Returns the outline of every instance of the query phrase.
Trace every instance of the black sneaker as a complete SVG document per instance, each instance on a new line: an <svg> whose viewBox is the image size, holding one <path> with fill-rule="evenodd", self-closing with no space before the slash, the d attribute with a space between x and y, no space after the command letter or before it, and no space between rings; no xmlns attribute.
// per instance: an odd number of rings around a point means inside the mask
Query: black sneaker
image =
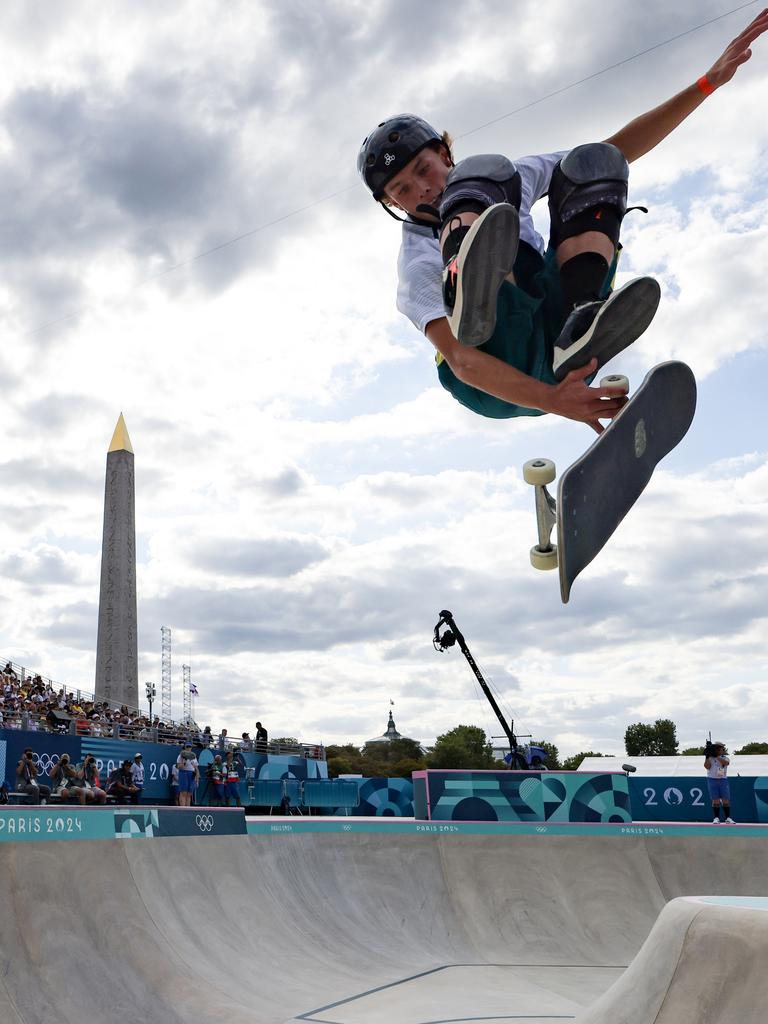
<svg viewBox="0 0 768 1024"><path fill-rule="evenodd" d="M443 251L443 299L446 312L453 334L464 345L476 347L487 342L495 330L497 295L504 280L513 269L519 241L519 213L511 204L501 203L489 207L467 228L455 217L456 226L448 235Z"/></svg>
<svg viewBox="0 0 768 1024"><path fill-rule="evenodd" d="M569 315L555 344L553 363L553 370L556 380L560 381L572 370L582 366L597 357L599 368L637 339L649 326L659 305L661 292L657 280L644 276L628 283L604 300L589 302L576 306Z"/></svg>

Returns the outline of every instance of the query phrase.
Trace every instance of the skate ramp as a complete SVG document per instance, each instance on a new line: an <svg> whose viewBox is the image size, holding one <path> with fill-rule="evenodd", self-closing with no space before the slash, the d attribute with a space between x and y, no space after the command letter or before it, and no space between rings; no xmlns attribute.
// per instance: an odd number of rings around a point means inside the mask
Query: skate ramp
<svg viewBox="0 0 768 1024"><path fill-rule="evenodd" d="M637 956L622 977L578 1019L578 1024L677 1024L683 1022L756 1024L765 1020L768 1001L768 900L761 907L749 902L713 905L705 899L677 898L666 906Z"/></svg>
<svg viewBox="0 0 768 1024"><path fill-rule="evenodd" d="M290 834L0 845L0 931L0 1019L27 1024L113 1024L139 1019L165 1024L310 1021L360 1024L516 1020L536 1022L582 1018L586 1023L667 1024L646 989L661 993L662 1012L674 1005L677 1024L763 1021L764 1015L707 1016L700 1005L688 1012L684 994L692 989L696 955L721 914L736 935L745 914L738 983L745 1007L757 978L746 966L768 914L751 908L674 903L659 917L670 899L704 893L752 896L768 895L763 841L736 835L618 837L596 828L594 835L437 835L303 832L298 824ZM654 925L668 948L661 961L645 941ZM618 1017L616 1004L636 1015Z"/></svg>

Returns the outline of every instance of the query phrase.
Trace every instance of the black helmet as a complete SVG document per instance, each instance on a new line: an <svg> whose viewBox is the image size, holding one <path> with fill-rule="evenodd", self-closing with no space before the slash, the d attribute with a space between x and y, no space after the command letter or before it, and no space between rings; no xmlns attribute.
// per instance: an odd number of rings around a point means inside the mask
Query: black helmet
<svg viewBox="0 0 768 1024"><path fill-rule="evenodd" d="M441 142L441 135L423 119L410 114L401 114L380 123L363 142L358 157L357 165L359 173L377 201L382 198L386 184L393 178L424 148L431 142Z"/></svg>

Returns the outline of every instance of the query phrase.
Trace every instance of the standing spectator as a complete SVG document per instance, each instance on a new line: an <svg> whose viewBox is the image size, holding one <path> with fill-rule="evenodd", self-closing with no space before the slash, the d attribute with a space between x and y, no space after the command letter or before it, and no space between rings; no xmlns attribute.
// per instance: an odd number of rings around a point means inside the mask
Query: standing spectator
<svg viewBox="0 0 768 1024"><path fill-rule="evenodd" d="M107 791L109 795L115 797L118 803L127 803L136 804L138 800L138 790L134 784L131 769L132 763L130 759L125 759L120 766L112 771L109 776Z"/></svg>
<svg viewBox="0 0 768 1024"><path fill-rule="evenodd" d="M239 767L235 760L234 753L230 750L226 755L226 760L224 772L226 785L224 794L225 806L230 806L230 799L235 798L237 808L241 806L239 790L240 776Z"/></svg>
<svg viewBox="0 0 768 1024"><path fill-rule="evenodd" d="M17 764L16 775L16 790L27 794L27 804L39 804L47 801L51 791L49 787L37 782L38 769L34 762L32 748L26 748L23 752L22 757Z"/></svg>
<svg viewBox="0 0 768 1024"><path fill-rule="evenodd" d="M177 806L179 805L179 768L177 763L172 763L170 770L170 793L172 805Z"/></svg>
<svg viewBox="0 0 768 1024"><path fill-rule="evenodd" d="M721 823L720 812L721 806L725 816L725 823L733 824L734 822L730 815L730 793L727 772L730 761L724 743L708 741L705 747L705 760L704 765L707 770L708 778L708 786L713 809L713 824Z"/></svg>
<svg viewBox="0 0 768 1024"><path fill-rule="evenodd" d="M206 773L210 788L210 799L213 806L223 806L225 801L226 785L226 778L225 769L221 754L216 754L213 763L208 766Z"/></svg>
<svg viewBox="0 0 768 1024"><path fill-rule="evenodd" d="M176 761L179 771L179 806L190 806L195 792L199 783L199 765L191 746L185 746L181 751Z"/></svg>
<svg viewBox="0 0 768 1024"><path fill-rule="evenodd" d="M102 804L106 802L106 791L100 787L100 782L95 755L90 754L86 756L80 772L86 792L85 795L87 801Z"/></svg>
<svg viewBox="0 0 768 1024"><path fill-rule="evenodd" d="M228 738L227 729L223 728L220 733L217 745L220 750L226 750L228 743Z"/></svg>
<svg viewBox="0 0 768 1024"><path fill-rule="evenodd" d="M142 754L137 752L134 757L134 761L131 765L131 773L134 785L138 791L136 803L140 802L144 786L145 770L144 770Z"/></svg>
<svg viewBox="0 0 768 1024"><path fill-rule="evenodd" d="M66 753L61 755L59 762L51 769L50 776L54 784L54 791L63 802L67 802L70 798L78 800L82 806L86 801L86 786L78 784L82 781L79 770L71 762L70 756Z"/></svg>
<svg viewBox="0 0 768 1024"><path fill-rule="evenodd" d="M209 747L213 745L213 738L210 726L205 726L201 739L201 745L204 747Z"/></svg>
<svg viewBox="0 0 768 1024"><path fill-rule="evenodd" d="M256 729L255 739L256 743L256 750L259 752L267 752L268 737L268 733L266 729L259 720L255 723Z"/></svg>

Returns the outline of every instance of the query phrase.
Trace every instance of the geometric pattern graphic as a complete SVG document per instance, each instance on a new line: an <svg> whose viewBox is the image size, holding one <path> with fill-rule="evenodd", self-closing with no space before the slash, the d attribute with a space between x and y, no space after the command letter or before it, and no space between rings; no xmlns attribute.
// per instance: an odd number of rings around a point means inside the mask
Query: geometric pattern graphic
<svg viewBox="0 0 768 1024"><path fill-rule="evenodd" d="M428 793L430 808L429 819L443 821L576 822L626 823L632 820L627 779L623 773L491 772L452 771L429 771L413 774L419 776L417 789Z"/></svg>
<svg viewBox="0 0 768 1024"><path fill-rule="evenodd" d="M340 816L345 815L371 817L377 816L388 817L414 817L414 788L411 780L397 777L389 778L378 777L349 780L357 783L359 790L359 804L352 808L337 807L332 813Z"/></svg>

